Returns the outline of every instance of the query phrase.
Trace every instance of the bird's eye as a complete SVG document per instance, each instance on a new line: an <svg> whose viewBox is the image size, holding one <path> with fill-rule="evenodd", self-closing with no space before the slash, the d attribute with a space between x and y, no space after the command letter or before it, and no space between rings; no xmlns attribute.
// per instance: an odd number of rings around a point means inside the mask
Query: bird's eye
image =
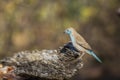
<svg viewBox="0 0 120 80"><path fill-rule="evenodd" d="M67 29L65 32L68 34L71 34L71 30Z"/></svg>
<svg viewBox="0 0 120 80"><path fill-rule="evenodd" d="M69 32L69 30L66 31Z"/></svg>
<svg viewBox="0 0 120 80"><path fill-rule="evenodd" d="M66 31L70 34L71 32L71 30Z"/></svg>

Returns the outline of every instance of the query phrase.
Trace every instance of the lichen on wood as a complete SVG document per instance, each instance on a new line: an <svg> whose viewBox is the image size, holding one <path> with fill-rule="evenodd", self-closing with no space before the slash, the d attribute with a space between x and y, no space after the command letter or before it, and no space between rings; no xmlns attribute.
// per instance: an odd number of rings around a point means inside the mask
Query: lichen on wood
<svg viewBox="0 0 120 80"><path fill-rule="evenodd" d="M44 79L51 80L49 79L55 80L59 80L68 79L72 77L77 71L83 67L83 63L81 58L79 58L81 54L73 47L71 42L68 43L56 50L39 50L35 50L31 52L29 51L24 51L16 53L13 57L8 57L1 60L0 63L4 66L0 69L2 69L6 66L12 67L14 68L12 72L12 74L15 73L13 74L20 77L24 80L28 80L32 79L37 80L46 80Z"/></svg>

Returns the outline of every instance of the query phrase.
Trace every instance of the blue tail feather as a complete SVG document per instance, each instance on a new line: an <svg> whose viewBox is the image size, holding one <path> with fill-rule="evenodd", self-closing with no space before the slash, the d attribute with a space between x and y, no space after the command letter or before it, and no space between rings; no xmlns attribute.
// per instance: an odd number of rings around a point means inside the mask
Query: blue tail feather
<svg viewBox="0 0 120 80"><path fill-rule="evenodd" d="M93 51L89 51L88 54L92 55L95 59L101 63L103 62L97 57Z"/></svg>

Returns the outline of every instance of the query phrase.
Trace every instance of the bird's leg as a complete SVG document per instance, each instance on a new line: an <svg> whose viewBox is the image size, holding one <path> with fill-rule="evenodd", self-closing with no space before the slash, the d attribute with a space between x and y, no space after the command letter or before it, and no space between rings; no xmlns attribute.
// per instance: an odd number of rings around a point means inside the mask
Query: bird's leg
<svg viewBox="0 0 120 80"><path fill-rule="evenodd" d="M80 52L82 53L79 58L82 59L83 55L84 57L85 52Z"/></svg>

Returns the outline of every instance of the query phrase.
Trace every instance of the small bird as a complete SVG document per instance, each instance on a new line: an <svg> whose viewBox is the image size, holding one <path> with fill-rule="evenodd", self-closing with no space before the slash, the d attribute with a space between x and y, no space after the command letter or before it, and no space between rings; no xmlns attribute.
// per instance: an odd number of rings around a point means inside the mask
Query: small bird
<svg viewBox="0 0 120 80"><path fill-rule="evenodd" d="M101 63L103 62L95 55L95 54L90 46L80 34L76 32L76 30L71 27L69 29L68 27L65 31L66 34L68 34L74 47L79 51L83 53L81 57L86 53L88 53L88 54L93 56L95 59Z"/></svg>

